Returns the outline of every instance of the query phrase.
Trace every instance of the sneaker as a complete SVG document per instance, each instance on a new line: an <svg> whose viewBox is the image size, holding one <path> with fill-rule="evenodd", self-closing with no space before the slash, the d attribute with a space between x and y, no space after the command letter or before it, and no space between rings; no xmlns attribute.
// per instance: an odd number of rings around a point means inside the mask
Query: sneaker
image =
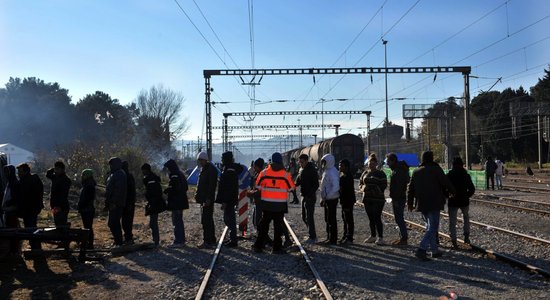
<svg viewBox="0 0 550 300"><path fill-rule="evenodd" d="M432 252L431 257L434 258L440 258L444 255L443 254L441 251L437 251L439 252L433 253Z"/></svg>
<svg viewBox="0 0 550 300"><path fill-rule="evenodd" d="M470 237L465 237L464 239L464 243L467 244L471 244L471 242L469 238Z"/></svg>
<svg viewBox="0 0 550 300"><path fill-rule="evenodd" d="M375 242L376 245L386 245L385 240L384 242L383 238L377 238Z"/></svg>
<svg viewBox="0 0 550 300"><path fill-rule="evenodd" d="M424 261L430 261L430 260L427 256L426 250L418 249L415 253L415 255L419 260Z"/></svg>
<svg viewBox="0 0 550 300"><path fill-rule="evenodd" d="M223 245L229 247L233 248L238 246L238 242L236 241L227 241L223 243Z"/></svg>
<svg viewBox="0 0 550 300"><path fill-rule="evenodd" d="M168 246L170 248L180 248L184 247L185 244L183 243L174 243Z"/></svg>
<svg viewBox="0 0 550 300"><path fill-rule="evenodd" d="M209 249L214 247L216 245L213 243L207 243L203 241L203 242L197 245L198 248L203 249Z"/></svg>
<svg viewBox="0 0 550 300"><path fill-rule="evenodd" d="M391 242L392 246L406 246L408 245L408 241L405 239L398 239Z"/></svg>
<svg viewBox="0 0 550 300"><path fill-rule="evenodd" d="M459 247L457 241L452 241L452 248L454 249L458 249Z"/></svg>
<svg viewBox="0 0 550 300"><path fill-rule="evenodd" d="M317 239L315 238L309 238L305 240L304 243L305 244L313 244L317 243Z"/></svg>
<svg viewBox="0 0 550 300"><path fill-rule="evenodd" d="M376 237L372 236L367 239L365 239L364 243L374 243L377 239Z"/></svg>

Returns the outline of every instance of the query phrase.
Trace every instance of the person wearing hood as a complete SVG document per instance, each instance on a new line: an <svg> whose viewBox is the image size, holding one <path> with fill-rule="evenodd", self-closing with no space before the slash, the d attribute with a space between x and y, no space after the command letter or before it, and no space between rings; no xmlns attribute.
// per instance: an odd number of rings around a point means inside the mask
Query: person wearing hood
<svg viewBox="0 0 550 300"><path fill-rule="evenodd" d="M69 204L68 197L71 184L71 181L65 173L65 164L60 161L56 161L53 168L47 170L46 177L51 180L50 207L53 214L55 226L57 227L66 226L67 224L69 209L70 209Z"/></svg>
<svg viewBox="0 0 550 300"><path fill-rule="evenodd" d="M407 198L408 210L412 212L416 204L416 210L421 212L426 223L426 231L415 254L417 258L423 261L430 260L427 256L427 250L431 248L431 257L441 257L442 253L438 250L437 239L438 231L439 227L440 211L444 209L446 193L455 194L455 189L440 166L435 162L431 151L427 151L422 154L422 160L421 164L413 173L408 187Z"/></svg>
<svg viewBox="0 0 550 300"><path fill-rule="evenodd" d="M21 199L21 193L19 181L17 180L15 167L12 165L7 165L2 170L7 180L5 190L0 191L3 195L3 199L1 205L1 210L3 214L0 218L3 217L4 223L6 228L19 228L18 211ZM10 242L10 253L16 254L20 253L21 247L20 241L12 240Z"/></svg>
<svg viewBox="0 0 550 300"><path fill-rule="evenodd" d="M113 236L114 243L113 246L121 246L123 243L123 238L121 222L122 215L126 204L127 192L127 176L122 167L122 161L119 157L114 157L109 160L110 174L107 180L105 196L105 210L109 212L108 225Z"/></svg>
<svg viewBox="0 0 550 300"><path fill-rule="evenodd" d="M94 178L94 174L92 169L84 169L81 174L81 181L82 187L80 191L80 196L78 204L78 212L80 213L83 225L84 228L89 230L90 233L86 247L93 250L94 246L93 221L95 214L95 206L94 204L96 196L96 182Z"/></svg>
<svg viewBox="0 0 550 300"><path fill-rule="evenodd" d="M195 199L201 206L201 222L203 229L203 242L198 246L201 248L207 248L214 247L216 243L215 230L215 226L213 217L214 209L214 204L218 179L218 173L216 168L208 159L208 154L205 152L200 152L197 156L197 161L201 169L198 180L196 193L195 194Z"/></svg>
<svg viewBox="0 0 550 300"><path fill-rule="evenodd" d="M130 245L134 243L132 229L133 231L133 223L135 210L136 194L136 188L135 179L133 175L129 171L129 166L127 161L122 161L122 170L126 173L127 179L127 196L125 206L122 215L122 227L124 234L124 240L126 244Z"/></svg>
<svg viewBox="0 0 550 300"><path fill-rule="evenodd" d="M19 208L19 217L23 218L24 228L36 228L37 226L38 215L44 207L43 202L43 184L40 178L37 174L32 174L30 166L26 163L22 163L16 167L19 179L20 188L21 194L20 193L21 200ZM29 241L31 249L36 250L41 249L41 245L40 241L33 240Z"/></svg>
<svg viewBox="0 0 550 300"><path fill-rule="evenodd" d="M321 160L321 166L323 170L320 187L321 191L321 206L324 207L324 214L326 225L327 239L323 242L327 244L336 245L338 238L337 231L337 218L336 216L338 200L340 195L339 192L340 187L339 184L339 173L335 166L335 157L331 154L325 154Z"/></svg>
<svg viewBox="0 0 550 300"><path fill-rule="evenodd" d="M408 236L407 227L404 218L404 212L406 204L407 191L407 187L410 180L409 172L409 168L405 161L399 161L397 155L394 153L388 153L386 156L388 165L392 171L390 179L389 195L392 200L392 205L395 221L398 226L400 235L400 239L391 242L393 246L406 246L408 243Z"/></svg>
<svg viewBox="0 0 550 300"><path fill-rule="evenodd" d="M187 196L188 184L185 176L173 159L169 159L164 165L169 171L169 186L164 191L167 196L167 209L171 211L172 217L172 224L174 227L174 239L172 247L180 247L184 245L186 241L185 234L185 230L183 216L183 210L189 209L189 205Z"/></svg>
<svg viewBox="0 0 550 300"><path fill-rule="evenodd" d="M219 181L217 197L215 202L221 204L221 208L224 212L224 222L230 231L230 240L225 242L223 244L229 247L234 247L238 246L237 238L236 219L235 208L238 203L239 191L238 175L244 170L240 164L235 164L233 154L230 150L222 154L222 160L223 170Z"/></svg>
<svg viewBox="0 0 550 300"><path fill-rule="evenodd" d="M364 193L363 198L364 207L368 217L371 236L365 240L365 243L375 243L378 245L385 245L383 238L383 232L382 213L385 202L384 191L387 186L387 178L385 173L377 168L378 164L378 160L375 154L371 153L367 161L367 168L360 177L359 188Z"/></svg>
<svg viewBox="0 0 550 300"><path fill-rule="evenodd" d="M455 187L456 192L449 195L448 206L450 235L452 244L454 248L458 248L456 226L458 210L461 210L463 217L463 224L464 242L470 244L469 234L470 236L469 205L469 198L473 196L475 192L475 187L469 174L464 168L463 160L459 157L453 159L453 168L448 172L447 177L452 185Z"/></svg>
<svg viewBox="0 0 550 300"><path fill-rule="evenodd" d="M143 183L145 187L145 196L147 203L145 207L145 215L149 217L149 226L151 230L152 234L153 241L156 247L160 245L160 239L158 223L158 214L166 210L166 204L162 193L161 180L159 176L152 172L151 166L147 163L146 163L141 166L141 170L143 175Z"/></svg>
<svg viewBox="0 0 550 300"><path fill-rule="evenodd" d="M288 193L296 189L290 174L284 168L282 156L279 152L274 152L271 158L272 163L265 169L261 171L256 180L256 188L260 193L260 203L262 210L262 217L260 222L260 226L257 238L252 248L256 252L262 252L268 237L269 226L272 220L274 224L274 239L272 253L277 254L284 253L282 242L282 236L284 233L284 214L288 212Z"/></svg>
<svg viewBox="0 0 550 300"><path fill-rule="evenodd" d="M342 209L341 213L344 226L343 227L343 236L340 241L340 245L341 244L353 243L354 229L354 223L353 210L356 199L353 176L351 172L351 165L348 159L342 159L339 163L340 179L339 177L340 195L340 202Z"/></svg>
<svg viewBox="0 0 550 300"><path fill-rule="evenodd" d="M308 228L308 237L305 243L316 243L317 241L316 231L314 219L314 215L317 189L319 188L319 179L318 174L313 162L309 162L309 157L306 153L299 156L299 163L301 167L300 171L296 179L295 184L296 186L300 186L300 191L302 198L302 218Z"/></svg>

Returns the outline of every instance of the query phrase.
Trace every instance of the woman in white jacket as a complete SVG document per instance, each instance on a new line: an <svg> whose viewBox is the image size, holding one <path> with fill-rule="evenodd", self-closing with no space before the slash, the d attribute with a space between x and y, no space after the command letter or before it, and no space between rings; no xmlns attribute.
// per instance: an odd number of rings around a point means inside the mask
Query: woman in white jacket
<svg viewBox="0 0 550 300"><path fill-rule="evenodd" d="M321 189L321 206L324 207L326 227L327 235L327 239L322 243L336 245L338 236L337 231L337 219L336 214L339 195L339 172L335 166L335 157L331 154L325 154L321 160L321 166L323 170L320 189Z"/></svg>

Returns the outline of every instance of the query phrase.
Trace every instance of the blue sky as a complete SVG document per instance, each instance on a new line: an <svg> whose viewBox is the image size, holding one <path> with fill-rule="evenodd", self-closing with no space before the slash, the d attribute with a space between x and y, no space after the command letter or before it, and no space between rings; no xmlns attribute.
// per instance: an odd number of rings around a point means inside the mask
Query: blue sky
<svg viewBox="0 0 550 300"><path fill-rule="evenodd" d="M74 102L97 90L104 91L124 104L133 101L140 90L159 84L181 93L186 99L184 115L192 125L184 138L195 139L204 134L204 69L252 68L248 1L240 0L177 0L218 54L219 58L187 18L174 0L69 1L65 0L1 0L0 5L0 83L5 84L10 77L38 77L48 82L57 82L69 91ZM380 40L382 36L388 41L387 50L388 66L472 66L471 89L472 97L491 86L502 76L502 82L495 85L494 90L534 86L550 62L550 0L481 1L477 0L449 1L432 0L344 1L281 0L277 1L253 1L255 68L384 67L384 48ZM317 76L314 84L311 76L266 76L256 90L255 111L294 110L320 110L319 98L328 99L323 105L325 110L372 110L372 128L378 126L385 116L384 75L363 75L341 76ZM461 75L438 74L435 82L433 74L388 75L389 120L402 125L402 104L418 104L433 103L451 96L462 97L463 80ZM247 86L239 85L240 78L214 76L212 101L234 102L213 107L213 125L220 126L223 112L249 111L251 94ZM324 123L341 124L342 132L361 133L367 121L364 116L325 115ZM253 124L321 124L321 118L312 116L257 117ZM222 42L223 48L197 9L197 4ZM232 118L229 125L246 124L242 119ZM285 134L287 130L277 133L273 131L256 131L257 134ZM220 140L221 132L214 131L215 142ZM333 130L326 130L325 137L333 136ZM283 103L271 102L280 99L289 100ZM329 101L337 98L349 99L345 101ZM400 101L393 98L407 98Z"/></svg>

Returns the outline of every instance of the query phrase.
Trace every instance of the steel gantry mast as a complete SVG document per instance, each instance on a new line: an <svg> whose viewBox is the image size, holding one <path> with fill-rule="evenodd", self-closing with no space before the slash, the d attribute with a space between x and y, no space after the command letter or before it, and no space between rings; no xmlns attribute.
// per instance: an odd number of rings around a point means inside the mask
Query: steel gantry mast
<svg viewBox="0 0 550 300"><path fill-rule="evenodd" d="M210 95L212 91L210 80L212 76L249 76L290 75L336 75L359 74L395 74L418 73L462 73L464 76L465 128L466 126L465 142L466 164L469 165L469 134L470 130L469 121L469 77L471 70L471 66L441 67L363 67L341 68L317 68L263 69L247 69L203 70L203 75L205 79L205 105L206 115L207 152L210 160L212 157L212 128L211 102ZM370 118L370 111L368 115Z"/></svg>

